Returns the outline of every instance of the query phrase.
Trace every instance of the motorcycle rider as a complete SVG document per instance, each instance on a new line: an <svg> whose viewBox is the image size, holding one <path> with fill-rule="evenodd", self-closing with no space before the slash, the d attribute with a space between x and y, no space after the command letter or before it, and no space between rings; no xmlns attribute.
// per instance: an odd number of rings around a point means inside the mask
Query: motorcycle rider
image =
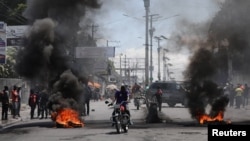
<svg viewBox="0 0 250 141"><path fill-rule="evenodd" d="M125 101L127 101L123 103L123 105L125 108L125 110L129 116L129 124L132 125L132 120L131 122L130 117L131 117L128 105L129 97L129 92L127 91L125 86L121 86L120 90L118 91L116 91L114 100L113 101L111 104L112 106L114 102L117 104L121 104L121 102ZM113 121L112 126L114 126L115 120L115 118L113 118ZM112 114L113 117L115 114L115 108Z"/></svg>

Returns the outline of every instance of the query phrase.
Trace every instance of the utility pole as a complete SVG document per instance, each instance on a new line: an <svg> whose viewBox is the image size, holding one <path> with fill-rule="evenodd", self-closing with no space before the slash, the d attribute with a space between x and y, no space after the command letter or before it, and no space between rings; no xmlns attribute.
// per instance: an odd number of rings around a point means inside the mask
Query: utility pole
<svg viewBox="0 0 250 141"><path fill-rule="evenodd" d="M167 62L166 60L170 60L168 59L170 58L166 57L166 52L168 52L168 50L167 49L163 49L163 81L166 81L166 72L168 74L168 78L170 81L169 75L169 71L168 67Z"/></svg>
<svg viewBox="0 0 250 141"><path fill-rule="evenodd" d="M126 53L125 56L125 68L124 72L125 80L127 76L127 71L126 73L127 70L126 66L127 62L126 63L127 58L126 57Z"/></svg>
<svg viewBox="0 0 250 141"><path fill-rule="evenodd" d="M162 34L161 36L157 37L159 36L156 36L153 38L157 39L158 45L158 49L157 47L158 53L158 78L159 82L161 79L160 64L160 59L161 57L160 56L162 47L161 49L160 44L160 40L165 39L165 40L169 39L164 36ZM163 56L163 60L168 57ZM166 51L167 51L167 49L163 49Z"/></svg>
<svg viewBox="0 0 250 141"><path fill-rule="evenodd" d="M122 75L121 62L121 56L124 54L120 53L119 57L120 55L120 84L122 81Z"/></svg>
<svg viewBox="0 0 250 141"><path fill-rule="evenodd" d="M158 16L158 14L153 14L151 15L150 16L150 30L149 28L150 36L150 84L152 84L153 78L152 74L153 72L153 67L152 63L153 65L152 53L153 41L152 43L153 37L153 32L155 31L155 27L154 29L152 25L153 19L154 16Z"/></svg>
<svg viewBox="0 0 250 141"><path fill-rule="evenodd" d="M93 40L94 38L94 34L97 30L97 28L98 26L93 24L90 26L88 27L91 27L91 36Z"/></svg>
<svg viewBox="0 0 250 141"><path fill-rule="evenodd" d="M158 80L161 81L161 77L160 66L160 53L161 49L160 44L160 40L163 40L159 37L155 36L155 40L156 38L158 43L158 49L157 47L158 53Z"/></svg>
<svg viewBox="0 0 250 141"><path fill-rule="evenodd" d="M148 57L149 59L148 55L149 57L148 49L149 51L148 46L148 18L149 12L150 0L144 0L144 5L146 13L146 17L145 18L146 22L146 26L145 33L146 31L145 36L145 86L148 86L149 84L149 76L148 78L149 74L149 72L148 69L149 71L148 59L149 61Z"/></svg>

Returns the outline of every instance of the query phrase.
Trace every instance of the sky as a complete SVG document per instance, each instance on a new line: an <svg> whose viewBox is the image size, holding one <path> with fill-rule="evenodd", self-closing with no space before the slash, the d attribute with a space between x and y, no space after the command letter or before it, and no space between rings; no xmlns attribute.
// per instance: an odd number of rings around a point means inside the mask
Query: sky
<svg viewBox="0 0 250 141"><path fill-rule="evenodd" d="M94 34L94 38L96 38L98 46L116 46L115 58L111 58L115 63L116 67L119 67L119 62L120 54L124 54L121 57L122 59L127 58L145 58L145 31L146 27L145 23L145 9L143 0L101 0L102 6L100 9L87 13L88 16L94 17L94 24L97 27ZM184 79L182 74L189 62L188 57L192 55L188 49L184 47L180 49L176 49L173 45L176 39L172 35L185 25L182 22L183 18L193 24L208 23L218 11L223 0L153 0L150 1L149 15L158 14L153 19L152 25L155 30L152 36L160 36L162 35L168 38L167 40L164 39L159 42L160 47L168 49L166 55L169 59L168 63L173 64L169 68L170 72L174 73L170 75L177 80L182 80ZM154 70L153 71L153 81L157 80L158 66L158 57L157 50L158 44L157 40L153 38L152 54ZM163 75L163 67L162 60L161 58L160 66L161 78ZM145 73L141 71L136 73L143 79ZM146 64L143 62L138 62L142 65ZM150 44L150 37L148 42ZM150 22L149 24L149 30L150 28ZM133 66L131 62L131 67Z"/></svg>

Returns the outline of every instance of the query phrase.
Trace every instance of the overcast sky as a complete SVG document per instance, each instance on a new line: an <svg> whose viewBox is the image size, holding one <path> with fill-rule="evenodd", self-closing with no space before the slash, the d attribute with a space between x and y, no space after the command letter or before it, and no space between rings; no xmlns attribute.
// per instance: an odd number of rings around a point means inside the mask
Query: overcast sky
<svg viewBox="0 0 250 141"><path fill-rule="evenodd" d="M95 22L94 24L98 26L95 33L95 37L98 41L98 46L107 46L107 40L109 46L116 46L116 56L114 60L118 63L117 65L119 66L119 54L126 54L126 58L144 58L145 56L145 9L143 0L102 0L103 4L101 8L94 14L95 18ZM178 31L180 25L184 25L178 23L182 19L186 19L192 23L198 23L196 24L207 22L212 19L215 14L219 9L219 3L223 0L154 0L150 0L150 11L149 15L154 14L158 14L153 21L153 26L155 29L154 36L159 36L163 35L168 38L170 38L169 40L161 40L160 44L162 48L166 48L170 51L166 54L169 59L169 63L173 64L173 66L168 68L175 74L171 75L177 79L175 80L183 80L182 73L188 63L188 59L189 53L185 48L177 51L173 48L170 47L171 42L174 42L175 39L171 39L171 35L173 32ZM157 78L158 66L157 53L157 49L158 45L156 40L153 38L153 64L154 68L153 75L154 80L158 79ZM161 64L161 76L163 76L162 70L163 68ZM140 76L145 76L142 72Z"/></svg>

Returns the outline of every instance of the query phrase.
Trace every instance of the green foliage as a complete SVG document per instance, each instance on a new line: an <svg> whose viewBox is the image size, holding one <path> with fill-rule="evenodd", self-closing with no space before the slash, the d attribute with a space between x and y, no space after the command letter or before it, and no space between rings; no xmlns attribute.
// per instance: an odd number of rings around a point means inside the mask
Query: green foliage
<svg viewBox="0 0 250 141"><path fill-rule="evenodd" d="M8 47L7 50L6 59L7 59L5 64L0 64L0 78L17 78L18 76L14 69L14 66L16 62L15 61L15 57L17 50L17 48L13 47Z"/></svg>
<svg viewBox="0 0 250 141"><path fill-rule="evenodd" d="M25 10L26 6L25 0L0 0L0 21L4 21L8 25L24 25L28 22L27 21L22 15L23 11Z"/></svg>

